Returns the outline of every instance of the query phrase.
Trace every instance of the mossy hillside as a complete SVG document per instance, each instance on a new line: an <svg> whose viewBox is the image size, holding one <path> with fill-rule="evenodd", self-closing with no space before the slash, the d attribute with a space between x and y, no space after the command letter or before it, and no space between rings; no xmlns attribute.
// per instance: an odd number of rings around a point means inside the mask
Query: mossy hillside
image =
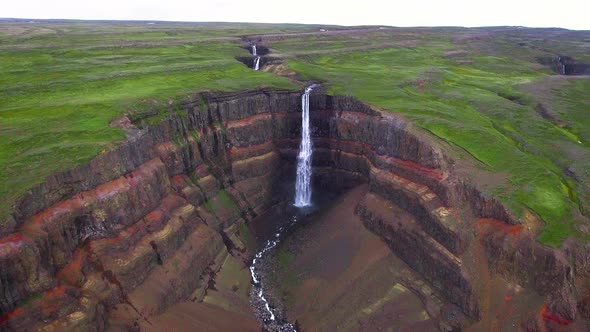
<svg viewBox="0 0 590 332"><path fill-rule="evenodd" d="M579 79L570 81L564 86L556 89L555 94L557 100L554 103L554 108L561 118L567 122L567 128L582 144L586 145L590 144L590 119L590 98L587 97L590 90L590 79L585 79L581 78Z"/></svg>
<svg viewBox="0 0 590 332"><path fill-rule="evenodd" d="M192 38L192 42L178 45L177 39L170 43L158 33L149 33L133 25L110 27L104 23L97 32L79 23L50 25L47 32L39 26L23 26L23 32L16 35L14 25L0 23L0 31L5 31L0 43L0 138L0 220L6 216L12 203L26 191L49 175L86 162L124 139L123 131L108 124L133 108L144 108L158 99L164 105L168 100L185 98L189 94L203 90L233 91L264 86L297 88L287 80L267 73L252 71L235 60L235 56L247 56L248 52L240 47L234 38L228 41L198 41L205 36L230 36L234 33L271 31L259 24L255 29L242 30L241 25L226 29L211 27L202 31L197 28L182 32ZM122 46L96 47L98 43L106 40ZM136 38L154 41L154 45L131 43ZM178 26L172 25L167 28L175 32Z"/></svg>
<svg viewBox="0 0 590 332"><path fill-rule="evenodd" d="M227 40L238 39L242 36L272 33L291 33L317 31L319 26L314 25L292 24L274 24L206 22L169 22L113 21L80 21L41 20L33 22L17 21L13 22L5 21L0 22L0 48L6 46L10 47L14 46L30 48L53 48L78 46L86 48L98 48L110 45L124 46L133 46L132 43L139 47L162 44L166 45L215 39ZM141 42L150 44L136 44ZM331 27L335 30L340 27Z"/></svg>
<svg viewBox="0 0 590 332"><path fill-rule="evenodd" d="M583 211L586 215L590 215L590 152L590 105L590 99L587 92L590 91L590 79L580 78L573 80L568 80L566 84L553 90L552 97L551 109L558 118L566 124L561 129L572 137L572 141L559 141L547 142L555 152L554 157L557 163L562 166L570 176L575 178L577 183L576 190Z"/></svg>
<svg viewBox="0 0 590 332"><path fill-rule="evenodd" d="M588 141L588 79L577 79L550 91L553 109L568 126L559 126L536 113L537 97L523 92L522 86L540 86L554 73L539 64L539 59L565 54L586 62L589 47L585 33L554 29L480 28L479 29L447 28L398 28L339 34L296 35L269 40L269 44L302 78L327 82L332 93L349 94L387 110L401 113L422 127L472 156L482 169L500 174L506 179L486 188L519 214L530 209L548 223L540 239L545 243L556 246L569 235L582 236L575 229L588 219L580 216L590 194L586 180L590 156ZM241 24L77 22L0 23L0 135L0 220L19 196L48 175L85 162L124 139L122 130L108 126L111 121L126 112L133 112L181 98L200 90L235 90L265 86L295 88L291 82L273 75L250 70L235 60L235 56L248 56L247 51L239 47L240 36L253 34L318 31L318 26ZM152 118L160 121L170 110L164 106L162 114ZM473 176L476 180L480 173L474 170Z"/></svg>
<svg viewBox="0 0 590 332"><path fill-rule="evenodd" d="M577 185L575 180L565 174L563 164L558 161L564 153L554 143L578 144L579 133L590 131L584 120L576 121L576 127L570 132L540 117L535 111L536 104L533 97L523 93L519 88L522 84L534 84L541 78L552 74L548 68L542 68L534 59L539 55L533 50L519 50L510 55L506 39L498 39L500 54L491 54L467 48L459 60L444 55L458 47L450 38L422 38L412 47L399 47L321 55L310 57L298 56L288 60L289 67L296 71L302 79L325 81L332 94L348 94L387 110L401 113L423 128L472 155L483 169L506 175L506 181L486 188L521 216L525 209L530 209L547 223L539 239L546 244L556 246L569 236L580 236L574 226L584 219L576 219L579 208L579 191L584 189ZM573 117L582 118L587 109L588 97L581 94L589 80L579 80L572 89L566 89L562 94L573 94L572 99L566 112ZM288 41L283 41L281 52L287 53L298 49L288 47ZM580 152L588 156L588 149Z"/></svg>

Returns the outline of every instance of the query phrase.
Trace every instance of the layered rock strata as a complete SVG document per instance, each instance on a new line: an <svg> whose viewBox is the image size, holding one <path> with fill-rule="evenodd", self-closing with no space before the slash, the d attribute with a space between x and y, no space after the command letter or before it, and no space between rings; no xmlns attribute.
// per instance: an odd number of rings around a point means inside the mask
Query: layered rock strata
<svg viewBox="0 0 590 332"><path fill-rule="evenodd" d="M93 159L90 163L51 177L32 190L15 205L12 214L0 231L0 325L4 329L78 329L101 330L114 326L131 329L141 319L144 323L176 303L199 298L207 269L224 249L247 260L244 248L234 242L240 225L289 195L300 134L301 91L258 90L236 93L204 93L192 96L182 103L154 108L154 112L132 117L136 127L126 143ZM314 149L314 182L331 190L342 190L364 181L371 189L356 208L366 227L382 237L391 249L445 298L474 320L481 318L481 289L474 284L479 272L470 255L474 246L481 246L492 271L546 296L547 302L541 309L567 322L575 319L578 309L585 314L585 302L575 303L580 291L576 282L588 269L573 270L569 258L580 256L580 251L572 249L568 254L540 246L504 206L455 174L454 163L437 144L400 117L374 109L350 97L315 95L311 99L311 118ZM395 203L414 217L398 224L378 207Z"/></svg>
<svg viewBox="0 0 590 332"><path fill-rule="evenodd" d="M133 329L138 319L149 322L149 317L159 315L175 303L202 297L203 283L210 279L206 273L221 251L228 250L236 256L248 260L248 254L239 242L238 226L281 199L274 188L280 175L281 166L280 157L271 140L282 131L270 125L266 118L298 109L298 92L256 91L219 96L208 94L198 95L179 106L183 111L153 125L146 125L121 146L94 159L88 164L54 176L32 190L14 206L13 214L2 230L0 242L1 287L0 302L0 325L4 330L67 329L103 330L109 326ZM139 126L144 125L150 114L134 119Z"/></svg>

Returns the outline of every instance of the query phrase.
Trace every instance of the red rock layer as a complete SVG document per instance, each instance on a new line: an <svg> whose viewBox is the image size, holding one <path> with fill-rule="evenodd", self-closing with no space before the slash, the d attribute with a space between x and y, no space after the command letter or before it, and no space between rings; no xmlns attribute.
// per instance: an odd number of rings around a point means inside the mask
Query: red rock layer
<svg viewBox="0 0 590 332"><path fill-rule="evenodd" d="M177 106L187 111L175 113L158 125L147 126L145 116L134 119L135 124L144 129L117 148L99 156L88 164L54 176L32 190L15 205L13 213L0 232L0 327L10 329L60 328L102 330L110 324L133 325L133 319L149 320L150 316L160 315L171 305L188 300L198 285L200 276L223 248L223 239L236 223L244 222L285 197L291 186L286 182L293 178L293 165L300 135L300 92L264 90L227 94L199 94ZM576 307L576 281L590 270L590 263L581 265L574 271L562 252L540 246L504 206L455 174L453 162L437 144L402 118L377 111L349 97L332 97L319 94L311 97L314 156L314 181L330 189L342 189L360 182L368 182L370 191L356 209L367 227L382 237L397 255L418 272L449 301L460 307L467 316L480 318L480 295L473 282L477 272L464 258L476 242L475 231L482 235L486 258L493 270L547 296L547 310L543 319L574 320L578 306L583 314L587 311L583 301ZM414 216L396 224L378 207L391 202ZM588 262L580 250L572 249L566 255Z"/></svg>

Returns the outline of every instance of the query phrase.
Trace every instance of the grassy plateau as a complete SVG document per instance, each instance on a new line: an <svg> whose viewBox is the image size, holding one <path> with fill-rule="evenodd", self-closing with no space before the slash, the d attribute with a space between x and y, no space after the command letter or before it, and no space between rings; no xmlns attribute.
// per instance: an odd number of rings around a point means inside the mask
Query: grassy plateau
<svg viewBox="0 0 590 332"><path fill-rule="evenodd" d="M456 157L473 160L479 169L471 175L488 192L498 197L519 216L531 211L546 223L539 240L548 245L557 246L569 237L587 240L590 191L590 77L558 76L543 60L566 54L581 62L590 63L590 33L553 29L497 28L357 28L349 30L333 27L322 33L319 26L254 24L200 23L12 21L0 21L0 206L0 220L9 213L11 204L26 191L52 173L86 162L125 139L122 130L110 126L111 121L145 101L177 99L200 90L239 90L264 86L298 88L298 84L274 73L272 66L256 72L237 61L235 56L248 56L248 52L240 46L240 37L262 35L263 42L299 80L324 81L331 93L351 95L385 110L399 113L460 151ZM487 181L482 174L493 174Z"/></svg>
<svg viewBox="0 0 590 332"><path fill-rule="evenodd" d="M184 97L193 92L204 90L222 90L227 91L269 86L288 88L297 87L286 79L272 74L250 70L234 59L236 55L247 56L248 52L238 46L238 34L277 31L304 31L311 28L279 27L257 25L157 24L46 22L42 23L0 22L0 149L0 220L8 213L11 204L28 189L52 173L86 162L125 138L122 130L109 126L110 122L146 99L166 100Z"/></svg>

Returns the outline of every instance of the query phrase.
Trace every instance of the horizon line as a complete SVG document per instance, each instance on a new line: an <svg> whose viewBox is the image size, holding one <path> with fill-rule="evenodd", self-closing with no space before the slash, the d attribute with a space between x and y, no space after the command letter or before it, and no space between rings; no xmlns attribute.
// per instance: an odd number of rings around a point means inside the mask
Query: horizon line
<svg viewBox="0 0 590 332"><path fill-rule="evenodd" d="M540 26L504 25L472 26L448 25L432 25L398 26L383 24L349 25L314 23L282 22L258 22L236 21L197 21L175 20L131 19L89 19L67 18L43 18L21 17L0 17L0 21L60 21L65 22L69 21L76 22L122 22L153 23L208 23L212 24L221 23L246 24L279 25L296 25L317 26L350 28L355 27L375 27L398 28L460 28L467 29L490 28L510 28L533 29L554 29L583 32L586 31L590 32L590 29L573 29L555 26ZM27 23L37 23L35 22L24 22Z"/></svg>

